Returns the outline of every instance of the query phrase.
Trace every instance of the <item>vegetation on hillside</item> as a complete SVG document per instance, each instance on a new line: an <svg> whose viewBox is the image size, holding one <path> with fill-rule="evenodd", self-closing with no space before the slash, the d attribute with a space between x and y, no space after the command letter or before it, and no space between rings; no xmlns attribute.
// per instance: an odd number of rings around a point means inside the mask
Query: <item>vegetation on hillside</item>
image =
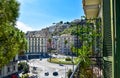
<svg viewBox="0 0 120 78"><path fill-rule="evenodd" d="M76 26L72 27L71 27L64 29L64 31L60 33L61 35L64 34L71 34L74 30L75 32Z"/></svg>

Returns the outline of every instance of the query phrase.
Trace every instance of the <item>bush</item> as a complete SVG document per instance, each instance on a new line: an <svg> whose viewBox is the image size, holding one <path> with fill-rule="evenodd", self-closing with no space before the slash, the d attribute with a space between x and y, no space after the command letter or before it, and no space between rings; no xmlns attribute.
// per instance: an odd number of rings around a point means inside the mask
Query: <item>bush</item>
<svg viewBox="0 0 120 78"><path fill-rule="evenodd" d="M18 63L18 71L24 70L23 69L23 65L20 63Z"/></svg>
<svg viewBox="0 0 120 78"><path fill-rule="evenodd" d="M68 57L64 59L67 61L71 61L71 59L72 58Z"/></svg>
<svg viewBox="0 0 120 78"><path fill-rule="evenodd" d="M29 72L29 65L25 62L22 62L18 63L18 71L23 71L24 74Z"/></svg>
<svg viewBox="0 0 120 78"><path fill-rule="evenodd" d="M29 78L29 75L28 74L24 74L24 76L23 74L21 78Z"/></svg>

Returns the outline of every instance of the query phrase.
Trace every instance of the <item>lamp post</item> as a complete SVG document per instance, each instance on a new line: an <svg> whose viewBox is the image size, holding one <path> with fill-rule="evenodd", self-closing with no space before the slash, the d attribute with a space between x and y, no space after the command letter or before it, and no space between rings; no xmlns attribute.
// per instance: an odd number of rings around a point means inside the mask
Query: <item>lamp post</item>
<svg viewBox="0 0 120 78"><path fill-rule="evenodd" d="M73 69L73 73L74 71L74 63L73 52L72 53L72 59Z"/></svg>
<svg viewBox="0 0 120 78"><path fill-rule="evenodd" d="M66 65L65 67L65 78L66 78Z"/></svg>

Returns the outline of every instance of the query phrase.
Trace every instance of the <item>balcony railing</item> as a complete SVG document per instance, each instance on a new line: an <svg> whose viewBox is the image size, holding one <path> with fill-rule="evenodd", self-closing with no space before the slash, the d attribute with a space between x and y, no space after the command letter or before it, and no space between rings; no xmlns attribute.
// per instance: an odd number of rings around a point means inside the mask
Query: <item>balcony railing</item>
<svg viewBox="0 0 120 78"><path fill-rule="evenodd" d="M92 60L92 62L95 62L91 64L90 67L86 70L87 73L87 70L93 71L91 72L92 75L91 75L91 78L103 78L103 73L102 72L104 71L102 69L103 69L103 58L102 57L89 57ZM71 74L70 78L81 78L80 75L81 74L81 70L80 69L81 69L81 62L78 63L74 71L73 71L73 73ZM88 78L90 78L89 76ZM83 78L83 77L82 77Z"/></svg>
<svg viewBox="0 0 120 78"><path fill-rule="evenodd" d="M75 70L74 69L70 77L71 78L79 78L79 74L78 76L79 72L77 71L80 71L80 62L79 62L76 67Z"/></svg>

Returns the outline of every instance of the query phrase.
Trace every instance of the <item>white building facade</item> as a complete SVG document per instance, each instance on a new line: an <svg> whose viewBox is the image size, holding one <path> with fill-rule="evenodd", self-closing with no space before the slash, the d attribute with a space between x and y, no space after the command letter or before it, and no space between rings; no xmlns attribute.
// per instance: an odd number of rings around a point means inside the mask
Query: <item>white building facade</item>
<svg viewBox="0 0 120 78"><path fill-rule="evenodd" d="M26 53L29 54L39 54L43 53L43 54L47 52L47 40L49 40L45 37L41 36L29 36L28 38L27 36L28 45L28 49Z"/></svg>
<svg viewBox="0 0 120 78"><path fill-rule="evenodd" d="M77 45L80 46L80 40L77 40L77 37L69 34L64 34L59 37L57 41L57 46L59 47L57 49L59 51L59 53L62 53L62 54L71 54L72 52L71 52L71 46L73 45L73 46L77 46ZM65 41L66 41L66 44ZM78 41L78 43L77 42ZM79 45L78 44L79 44Z"/></svg>
<svg viewBox="0 0 120 78"><path fill-rule="evenodd" d="M0 78L11 78L12 75L16 75L17 76L16 74L18 73L18 66L17 62L18 60L18 56L17 56L12 59L14 60L11 60L9 64L5 65L1 70L0 68Z"/></svg>

